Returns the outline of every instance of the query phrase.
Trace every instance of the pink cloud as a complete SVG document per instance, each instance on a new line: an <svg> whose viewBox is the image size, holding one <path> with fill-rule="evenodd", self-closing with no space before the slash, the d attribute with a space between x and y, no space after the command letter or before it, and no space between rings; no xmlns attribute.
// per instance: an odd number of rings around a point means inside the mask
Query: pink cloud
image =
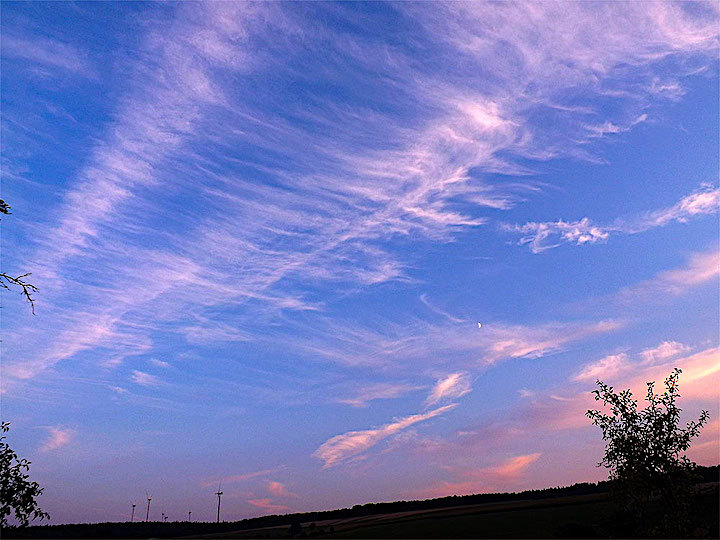
<svg viewBox="0 0 720 540"><path fill-rule="evenodd" d="M677 367L682 369L679 383L681 396L686 399L701 400L718 400L720 396L720 347L713 347L685 357L675 359L659 365L652 365L640 372L634 371L633 377L617 383L616 387L629 388L638 396L644 395L647 381L656 381L656 389L661 389L663 380L669 375L672 368Z"/></svg>
<svg viewBox="0 0 720 540"><path fill-rule="evenodd" d="M281 497L290 498L297 497L297 494L289 491L284 484L276 481L270 481L267 486L268 492L272 495L276 497Z"/></svg>
<svg viewBox="0 0 720 540"><path fill-rule="evenodd" d="M71 442L75 432L73 429L64 429L60 427L48 427L49 437L40 448L40 452L47 452L59 449Z"/></svg>
<svg viewBox="0 0 720 540"><path fill-rule="evenodd" d="M433 497L439 497L451 495L461 495L475 493L484 493L509 489L509 486L526 472L529 467L541 457L542 453L531 453L510 458L494 466L479 468L461 469L453 470L453 475L463 478L458 481L442 481L434 485L413 492L412 496Z"/></svg>
<svg viewBox="0 0 720 540"><path fill-rule="evenodd" d="M569 444L565 448L569 456L574 455L575 475L595 464L602 454L602 441L585 414L588 409L603 408L590 391L596 388L592 380L587 378L561 388L525 392L517 406L485 424L458 431L454 439L449 441L408 439L404 441L406 454L426 453L441 463L462 463L447 468L459 477L459 481L444 481L416 495L437 496L463 492L468 493L480 490L506 489L509 484L498 479L510 480L530 462L542 443L544 452L565 437ZM662 382L676 365L683 370L680 381L681 405L689 418L698 416L702 408L710 409L712 419L719 415L718 402L720 395L720 348L712 347L680 358L672 357L660 365L645 363L639 353L634 361L628 354L624 361L624 369L617 372L596 373L598 377L619 390L630 388L642 408L648 381L656 381L656 389L662 392ZM717 463L718 448L717 423L705 427L691 448L690 457L703 464ZM467 464L466 455L480 455L506 450L511 447L521 454L517 459L513 458L495 466L476 469ZM540 468L534 474L550 478L547 470ZM586 461L583 456L589 452L592 458Z"/></svg>
<svg viewBox="0 0 720 540"><path fill-rule="evenodd" d="M594 372L592 377L575 377L574 380L583 383L585 390L572 393L560 400L556 400L550 395L534 394L537 396L527 407L520 417L532 423L537 422L540 429L547 430L572 429L589 425L583 413L588 409L596 409L601 405L595 401L590 392L595 389L594 380L598 378L619 390L629 388L640 402L640 408L647 389L646 382L656 381L656 390L663 392L663 382L675 366L681 368L680 385L682 399L708 401L720 399L720 348L713 347L688 356L667 360L662 364L649 364L640 359L632 362L627 355L622 355L617 366L612 362L587 366L586 370ZM676 346L665 347L665 342L657 348L667 352L680 349Z"/></svg>
<svg viewBox="0 0 720 540"><path fill-rule="evenodd" d="M267 469L222 477L213 479L209 479L202 482L202 486L205 487L216 485L221 482L224 484L239 483L254 478L268 475L277 472L281 468L276 468L272 469Z"/></svg>
<svg viewBox="0 0 720 540"><path fill-rule="evenodd" d="M267 513L287 511L288 507L284 505L278 504L274 504L271 499L267 498L259 498L257 499L248 499L248 503L257 508L262 510Z"/></svg>
<svg viewBox="0 0 720 540"><path fill-rule="evenodd" d="M688 451L687 454L690 459L701 465L716 465L720 460L720 419L716 419L705 426L701 433L700 437L696 440Z"/></svg>
<svg viewBox="0 0 720 540"><path fill-rule="evenodd" d="M602 373L598 371L596 377L619 390L629 388L642 407L647 388L646 382L655 381L657 391L663 392L663 382L674 367L680 367L683 371L680 377L680 386L681 400L706 401L709 407L717 409L717 401L720 397L720 348L709 348L692 355L673 359L659 365L648 365L641 360L631 361L624 357L621 370L615 370L614 366ZM522 407L516 415L517 420L508 425L524 436L537 431L555 431L582 428L590 425L584 414L586 410L601 408L601 404L591 395L591 390L595 389L594 378L583 378L574 380L584 382L585 390L571 392L561 400L553 399L558 396L536 393L530 403ZM700 406L694 406L693 410L699 414Z"/></svg>
<svg viewBox="0 0 720 540"><path fill-rule="evenodd" d="M599 433L585 415L587 410L603 408L590 392L596 387L589 376L558 388L539 391L526 391L517 405L493 421L458 431L451 441L423 439L416 436L396 441L406 455L422 455L441 464L450 477L411 494L415 496L432 497L456 494L519 489L547 481L571 482L603 478L604 471L593 468L602 455L603 444ZM613 368L593 374L619 390L630 388L642 408L648 381L656 380L656 388L662 392L662 382L676 365L683 370L680 381L681 405L689 418L698 416L702 408L710 409L711 418L717 418L720 395L720 347L714 347L681 357L669 353L690 348L686 346L670 345L666 341L654 348L622 357L622 368L616 372ZM715 420L701 431L701 435L691 446L689 457L701 464L716 464L720 449L720 422ZM564 440L564 457L571 465L566 476L546 465L530 468L548 448L555 448ZM509 447L519 454L496 465L477 468L464 456L506 452ZM645 363L642 352L656 349L667 352L669 357L661 364Z"/></svg>
<svg viewBox="0 0 720 540"><path fill-rule="evenodd" d="M536 461L542 455L539 453L535 453L531 454L519 456L510 459L497 466L483 469L479 471L484 474L493 475L503 478L511 477L515 477L522 473L527 467Z"/></svg>

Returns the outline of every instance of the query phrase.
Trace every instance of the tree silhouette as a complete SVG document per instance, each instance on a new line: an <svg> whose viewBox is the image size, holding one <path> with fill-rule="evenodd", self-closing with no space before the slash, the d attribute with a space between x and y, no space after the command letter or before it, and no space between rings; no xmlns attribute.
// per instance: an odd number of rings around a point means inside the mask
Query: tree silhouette
<svg viewBox="0 0 720 540"><path fill-rule="evenodd" d="M0 438L0 525L7 526L7 518L12 512L21 526L27 526L30 520L49 518L48 514L44 512L37 506L36 498L44 491L37 482L30 481L27 473L30 463L27 459L19 458L5 441L6 437L4 433L9 431L10 422L1 422L0 429L3 434Z"/></svg>
<svg viewBox="0 0 720 540"><path fill-rule="evenodd" d="M681 409L677 406L676 401L680 396L678 382L681 370L676 367L664 382L665 390L661 395L655 392L655 382L648 382L646 398L648 406L638 411L638 401L633 398L629 389L616 393L612 387L597 379L598 389L594 390L595 400L611 406L611 415L598 410L588 410L586 414L603 431L603 439L607 442L604 456L599 466L607 466L615 495L639 526L641 534L658 534L673 537L685 537L690 533L692 502L695 491L694 474L695 464L684 454L709 418L708 411L703 410L698 420L688 422L684 428L679 427ZM658 499L664 510L659 522L649 525L647 508L651 499Z"/></svg>
<svg viewBox="0 0 720 540"><path fill-rule="evenodd" d="M27 459L19 458L5 441L5 435L9 430L10 423L2 421L0 425L0 486L0 526L7 526L7 517L14 512L15 517L21 526L27 526L30 520L49 518L48 514L42 511L38 506L36 500L43 490L37 482L30 481L28 473L30 463ZM28 273L13 277L4 272L0 272L0 288L9 289L9 285L20 286L29 304L34 315L34 301L31 294L38 290L35 286L24 281ZM10 207L4 200L0 199L0 213L8 215Z"/></svg>

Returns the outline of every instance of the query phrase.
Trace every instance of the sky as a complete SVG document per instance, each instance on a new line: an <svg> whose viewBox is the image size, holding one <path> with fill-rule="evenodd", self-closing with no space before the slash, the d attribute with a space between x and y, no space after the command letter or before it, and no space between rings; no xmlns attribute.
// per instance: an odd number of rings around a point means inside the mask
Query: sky
<svg viewBox="0 0 720 540"><path fill-rule="evenodd" d="M214 520L217 490L222 485L222 519L344 507L368 502L538 488L604 479L601 432L585 416L597 378L642 397L647 380L661 381L680 366L681 405L688 420L709 409L710 421L688 455L702 465L720 463L718 32L718 3L607 2L287 3L2 2L2 196L13 212L2 219L2 271L23 274L38 287L34 315L18 291L2 291L2 419L13 422L8 442L32 463L31 476L46 489L39 501L53 523L125 520L152 495L151 518Z"/></svg>

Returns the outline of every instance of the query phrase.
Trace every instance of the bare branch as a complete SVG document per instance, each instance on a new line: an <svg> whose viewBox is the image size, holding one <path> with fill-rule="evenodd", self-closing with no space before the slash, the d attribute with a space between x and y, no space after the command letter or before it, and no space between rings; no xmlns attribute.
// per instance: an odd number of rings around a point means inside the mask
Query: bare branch
<svg viewBox="0 0 720 540"><path fill-rule="evenodd" d="M14 277L3 272L0 272L0 287L8 290L10 289L9 285L14 285L22 288L22 293L25 297L27 301L31 306L32 313L35 314L34 307L34 299L31 295L38 291L37 287L23 280L31 273L27 273Z"/></svg>

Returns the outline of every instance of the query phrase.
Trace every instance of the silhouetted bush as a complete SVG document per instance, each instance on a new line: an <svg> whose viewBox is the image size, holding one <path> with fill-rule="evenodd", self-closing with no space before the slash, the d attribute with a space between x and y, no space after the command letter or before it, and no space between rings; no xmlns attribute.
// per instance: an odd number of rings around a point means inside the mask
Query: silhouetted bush
<svg viewBox="0 0 720 540"><path fill-rule="evenodd" d="M698 420L688 422L684 428L680 427L680 410L676 402L680 395L678 382L681 370L676 367L664 381L665 391L661 394L655 393L654 382L647 382L646 407L640 410L629 389L616 393L612 387L598 380L599 389L594 391L595 399L610 407L610 415L598 410L589 410L586 415L601 429L607 445L601 465L609 468L614 496L633 517L637 525L637 534L644 536L685 538L691 534L693 527L692 510L698 477L694 473L697 466L684 454L709 418L708 412L703 410ZM650 517L649 502L658 498L662 507L662 515Z"/></svg>

